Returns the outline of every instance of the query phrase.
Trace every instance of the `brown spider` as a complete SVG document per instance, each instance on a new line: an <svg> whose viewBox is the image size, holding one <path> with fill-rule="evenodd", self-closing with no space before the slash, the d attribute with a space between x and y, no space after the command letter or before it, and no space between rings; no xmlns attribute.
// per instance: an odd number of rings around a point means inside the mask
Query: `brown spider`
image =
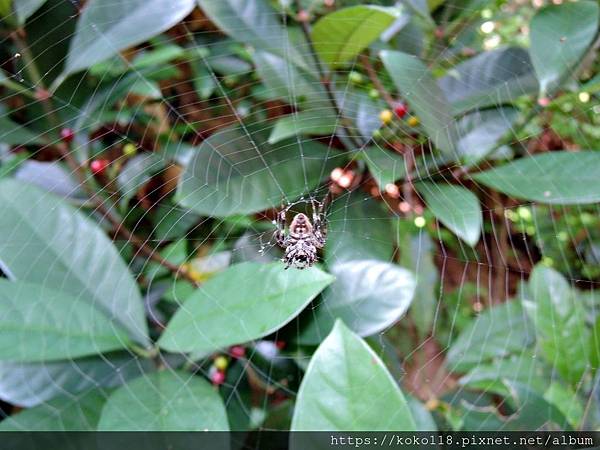
<svg viewBox="0 0 600 450"><path fill-rule="evenodd" d="M275 232L275 238L278 245L285 249L285 253L282 261L286 263L286 268L293 267L300 269L311 267L317 259L317 250L321 248L325 245L327 233L326 219L323 213L323 203L311 199L312 211L312 224L306 214L300 213L295 215L289 227L288 234L285 233L286 215L289 210L293 205L290 205L278 213L277 220L277 229Z"/></svg>

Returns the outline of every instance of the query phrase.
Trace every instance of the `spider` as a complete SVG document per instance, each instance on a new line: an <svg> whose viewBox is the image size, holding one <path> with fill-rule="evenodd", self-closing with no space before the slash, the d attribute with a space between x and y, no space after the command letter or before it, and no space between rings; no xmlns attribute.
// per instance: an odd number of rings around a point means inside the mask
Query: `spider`
<svg viewBox="0 0 600 450"><path fill-rule="evenodd" d="M312 224L306 214L300 213L295 215L289 227L288 234L285 233L286 218L286 214L293 205L290 205L278 213L277 220L277 229L274 234L277 244L286 250L282 261L286 263L286 268L293 267L300 269L311 267L317 259L317 250L321 248L325 245L327 233L327 229L325 217L323 211L324 204L315 200L311 200L312 210Z"/></svg>

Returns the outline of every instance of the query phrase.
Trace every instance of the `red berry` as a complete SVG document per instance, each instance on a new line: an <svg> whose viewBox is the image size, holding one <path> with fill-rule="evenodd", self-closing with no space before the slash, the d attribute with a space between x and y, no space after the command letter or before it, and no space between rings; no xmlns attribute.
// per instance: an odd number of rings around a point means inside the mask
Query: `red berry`
<svg viewBox="0 0 600 450"><path fill-rule="evenodd" d="M93 174L97 175L101 174L105 171L109 164L109 160L105 159L96 159L98 160L93 160L90 164L90 168Z"/></svg>
<svg viewBox="0 0 600 450"><path fill-rule="evenodd" d="M397 117L402 118L407 114L408 110L407 105L401 102L395 106L394 111Z"/></svg>
<svg viewBox="0 0 600 450"><path fill-rule="evenodd" d="M69 128L63 128L60 133L61 138L64 142L69 143L73 141L75 134L73 130Z"/></svg>
<svg viewBox="0 0 600 450"><path fill-rule="evenodd" d="M210 376L211 382L216 386L222 385L225 381L225 373L221 371L217 370L215 370Z"/></svg>
<svg viewBox="0 0 600 450"><path fill-rule="evenodd" d="M278 340L274 342L276 346L279 350L283 350L286 346L286 342L282 340Z"/></svg>
<svg viewBox="0 0 600 450"><path fill-rule="evenodd" d="M239 346L232 346L229 351L230 355L234 358L243 358L245 355L245 349L243 346L237 345Z"/></svg>

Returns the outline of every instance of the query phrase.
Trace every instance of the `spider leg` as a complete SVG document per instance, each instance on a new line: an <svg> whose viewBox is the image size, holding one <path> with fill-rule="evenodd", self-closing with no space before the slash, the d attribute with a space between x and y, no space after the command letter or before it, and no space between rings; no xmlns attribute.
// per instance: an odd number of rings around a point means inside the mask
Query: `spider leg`
<svg viewBox="0 0 600 450"><path fill-rule="evenodd" d="M284 247L285 241L285 231L286 213L287 209L284 209L278 213L276 222L277 226L277 229L274 234L276 242L279 246Z"/></svg>
<svg viewBox="0 0 600 450"><path fill-rule="evenodd" d="M313 199L311 201L312 207L312 211L313 223L315 231L315 246L322 249L325 244L327 233L327 228L326 219L323 213L324 204Z"/></svg>

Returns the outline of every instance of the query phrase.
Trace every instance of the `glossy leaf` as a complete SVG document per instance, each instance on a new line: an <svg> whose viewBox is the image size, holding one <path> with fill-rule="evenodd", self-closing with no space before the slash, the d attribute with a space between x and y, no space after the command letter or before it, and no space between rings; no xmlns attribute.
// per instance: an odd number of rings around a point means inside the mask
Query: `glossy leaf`
<svg viewBox="0 0 600 450"><path fill-rule="evenodd" d="M299 337L299 342L306 344L319 344L330 331L336 319L342 319L351 330L361 336L373 335L389 327L404 315L411 303L415 290L414 276L411 272L392 263L374 260L351 260L334 266L331 271L336 281L324 291L316 309L310 311L311 322Z"/></svg>
<svg viewBox="0 0 600 450"><path fill-rule="evenodd" d="M176 352L209 352L235 344L239 344L265 336L279 329L295 317L318 294L333 281L333 277L313 267L305 270L286 270L281 262L271 264L245 263L235 265L216 275L205 283L189 298L185 302L170 321L159 341L159 346L166 350Z"/></svg>
<svg viewBox="0 0 600 450"><path fill-rule="evenodd" d="M588 365L590 333L585 324L585 313L577 297L561 274L552 269L538 265L534 268L529 281L529 290L532 300L525 302L526 309L535 326L537 341L547 361L567 380L574 384L579 382Z"/></svg>
<svg viewBox="0 0 600 450"><path fill-rule="evenodd" d="M106 399L106 394L98 390L93 390L74 396L60 396L48 402L12 415L0 422L0 432L15 431L24 431L28 432L41 431L95 431L99 420L102 407Z"/></svg>
<svg viewBox="0 0 600 450"><path fill-rule="evenodd" d="M123 197L124 203L133 198L139 189L150 180L152 176L161 171L167 165L167 161L154 153L143 153L135 156L126 162L119 173L117 179L117 183Z"/></svg>
<svg viewBox="0 0 600 450"><path fill-rule="evenodd" d="M19 363L0 361L0 398L7 402L24 407L30 407L45 403L52 398L61 395L77 395L81 392L101 386L106 388L110 388L120 385L128 380L154 370L154 364L149 360L142 360L128 353L123 353L104 354L100 357L92 357L40 363Z"/></svg>
<svg viewBox="0 0 600 450"><path fill-rule="evenodd" d="M12 145L31 145L42 144L45 142L42 136L34 132L23 126L16 123L7 117L5 116L0 116L0 143Z"/></svg>
<svg viewBox="0 0 600 450"><path fill-rule="evenodd" d="M349 194L338 197L332 204L327 218L328 222L328 237L325 249L325 260L329 269L337 264L352 260L375 259L389 262L394 251L392 239L391 221L385 208L369 196L359 191L355 191Z"/></svg>
<svg viewBox="0 0 600 450"><path fill-rule="evenodd" d="M15 0L13 3L13 7L17 16L18 21L21 25L34 13L44 4L46 0Z"/></svg>
<svg viewBox="0 0 600 450"><path fill-rule="evenodd" d="M288 115L277 120L269 137L268 144L274 144L288 138L298 136L309 136L330 135L334 134L339 121L335 116L328 116L318 115L313 111L307 111Z"/></svg>
<svg viewBox="0 0 600 450"><path fill-rule="evenodd" d="M456 185L436 183L420 182L416 184L417 191L424 197L427 207L432 211L436 218L470 246L475 246L479 240L482 227L482 213L478 198L471 192L463 187Z"/></svg>
<svg viewBox="0 0 600 450"><path fill-rule="evenodd" d="M416 428L410 409L397 383L391 376L380 359L366 343L338 320L332 331L315 352L307 369L298 394L291 427L291 431L374 431L397 430L410 431Z"/></svg>
<svg viewBox="0 0 600 450"><path fill-rule="evenodd" d="M223 31L240 42L251 45L257 50L263 50L280 56L301 67L308 68L300 55L296 45L290 41L288 32L278 18L278 14L269 4L268 0L197 0L198 4L207 17Z"/></svg>
<svg viewBox="0 0 600 450"><path fill-rule="evenodd" d="M512 155L510 148L506 146L498 149L490 155L486 154L498 144L498 142L510 132L518 116L518 110L514 108L504 107L494 109L488 109L481 111L475 111L465 115L458 120L457 125L458 134L457 151L461 160L466 164L474 164L481 160L482 157L487 155L490 158L500 158Z"/></svg>
<svg viewBox="0 0 600 450"><path fill-rule="evenodd" d="M384 190L386 185L402 179L406 176L406 168L404 158L401 154L373 146L362 151L370 173L376 181L380 189Z"/></svg>
<svg viewBox="0 0 600 450"><path fill-rule="evenodd" d="M48 192L72 200L85 200L86 195L74 176L65 166L58 162L43 162L32 160L25 160L19 167L15 174L15 178L28 183L34 184Z"/></svg>
<svg viewBox="0 0 600 450"><path fill-rule="evenodd" d="M322 60L331 65L335 65L349 61L364 49L392 24L398 15L398 9L388 8L372 5L359 5L338 10L323 17L315 24L312 30L312 38L316 52Z"/></svg>
<svg viewBox="0 0 600 450"><path fill-rule="evenodd" d="M426 230L420 229L415 233L404 223L399 225L400 264L415 273L416 288L410 310L410 314L420 335L424 336L430 331L436 312L436 307L438 300L438 285L439 279L438 270L433 259L434 243Z"/></svg>
<svg viewBox="0 0 600 450"><path fill-rule="evenodd" d="M512 300L485 310L467 326L455 340L449 350L447 357L450 369L454 371L463 372L492 359L504 357L514 352L521 352L533 342L535 333L533 326L523 309L520 302Z"/></svg>
<svg viewBox="0 0 600 450"><path fill-rule="evenodd" d="M0 217L0 265L9 278L38 284L55 289L87 302L102 310L136 340L145 344L147 340L147 328L142 301L138 288L131 274L112 243L96 224L58 198L26 183L14 180L0 181L0 203L3 213Z"/></svg>
<svg viewBox="0 0 600 450"><path fill-rule="evenodd" d="M280 207L282 200L293 200L304 194L311 192L336 164L336 155L319 142L309 142L299 143L295 140L283 141L273 146L267 143L269 132L264 126L255 125L242 128L238 126L229 127L213 135L202 143L187 166L180 179L177 194L177 198L180 204L193 210L198 213L215 217L221 217L237 214L249 214L273 207Z"/></svg>
<svg viewBox="0 0 600 450"><path fill-rule="evenodd" d="M539 10L530 22L530 52L532 61L540 83L540 89L541 95L545 95L555 89L574 68L580 61L592 43L598 30L599 10L597 2L591 1L581 1L577 2L568 2L558 5L549 5Z"/></svg>
<svg viewBox="0 0 600 450"><path fill-rule="evenodd" d="M91 0L85 7L78 21L75 35L71 43L66 65L63 76L85 69L112 56L122 50L145 41L175 25L193 10L195 4L194 0L171 0L167 2L163 0L126 0L115 3L111 2L107 3L100 0Z"/></svg>
<svg viewBox="0 0 600 450"><path fill-rule="evenodd" d="M538 84L528 52L515 46L484 52L457 65L450 69L447 74L439 80L439 84L446 97L451 104L456 114L463 113L470 110L510 103L522 96L534 93L538 90Z"/></svg>
<svg viewBox="0 0 600 450"><path fill-rule="evenodd" d="M600 201L600 184L596 183L600 176L600 152L592 151L581 151L577 152L563 151L556 151L525 157L492 169L472 175L475 180L487 186L514 197L549 204L579 204L594 203Z"/></svg>
<svg viewBox="0 0 600 450"><path fill-rule="evenodd" d="M308 72L299 67L289 64L284 57L264 51L257 50L252 55L253 61L257 72L264 84L264 87L269 97L279 98L284 100L288 103L295 105L313 107L322 112L327 110L319 107L327 108L330 106L327 102L326 95L318 79L314 77Z"/></svg>
<svg viewBox="0 0 600 450"><path fill-rule="evenodd" d="M23 362L48 361L73 358L120 349L127 346L128 340L125 332L115 327L104 313L86 300L40 285L0 279L0 360Z"/></svg>
<svg viewBox="0 0 600 450"><path fill-rule="evenodd" d="M115 391L108 399L103 409L98 426L99 431L229 431L229 426L224 405L220 396L205 379L187 372L169 371L160 371L133 380Z"/></svg>
<svg viewBox="0 0 600 450"><path fill-rule="evenodd" d="M400 52L384 50L380 54L385 67L397 88L400 96L408 102L414 114L418 116L428 136L440 150L450 156L454 155L456 132L453 121L453 111L444 94L424 63L414 56Z"/></svg>

